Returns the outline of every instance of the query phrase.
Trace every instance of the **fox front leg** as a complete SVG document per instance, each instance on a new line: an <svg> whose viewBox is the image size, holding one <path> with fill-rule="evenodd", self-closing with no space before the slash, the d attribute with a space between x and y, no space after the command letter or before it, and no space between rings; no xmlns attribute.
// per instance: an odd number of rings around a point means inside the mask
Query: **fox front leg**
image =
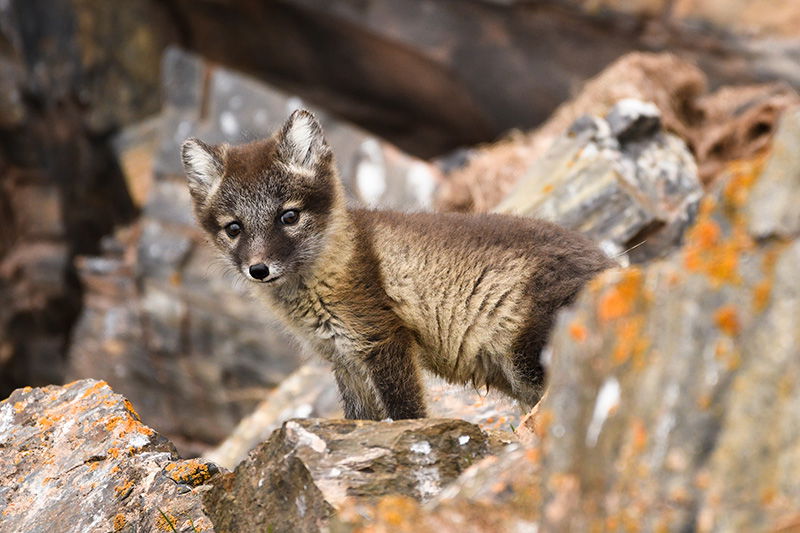
<svg viewBox="0 0 800 533"><path fill-rule="evenodd" d="M370 385L370 378L366 371L349 366L337 365L334 371L346 419L357 419L380 420L386 417L383 407Z"/></svg>
<svg viewBox="0 0 800 533"><path fill-rule="evenodd" d="M422 418L426 417L426 411L422 387L420 383L419 373L413 352L414 344L407 332L401 331L388 339L374 345L365 356L364 363L370 376L372 384L378 395L388 417L396 420L405 419Z"/></svg>

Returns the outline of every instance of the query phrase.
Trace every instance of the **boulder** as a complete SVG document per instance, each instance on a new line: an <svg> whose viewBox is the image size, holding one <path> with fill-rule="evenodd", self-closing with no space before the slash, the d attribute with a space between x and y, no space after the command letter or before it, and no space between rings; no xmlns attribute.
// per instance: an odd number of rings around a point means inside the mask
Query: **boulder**
<svg viewBox="0 0 800 533"><path fill-rule="evenodd" d="M574 98L558 107L549 119L537 129L526 133L515 133L496 143L473 150L465 166L450 173L438 192L436 205L443 210L488 211L495 207L534 166L539 164L546 151L583 115L606 116L620 100L633 99L652 103L658 108L664 129L682 139L696 159L701 181L706 184L711 183L729 162L750 158L764 149L771 139L782 111L800 104L800 97L793 89L782 83L747 86L725 87L711 93L707 92L708 78L698 67L672 54L637 53L623 56L590 80Z"/></svg>
<svg viewBox="0 0 800 533"><path fill-rule="evenodd" d="M496 208L497 212L538 217L581 232L596 241L610 255L619 257L627 253L636 262L669 253L680 243L685 229L693 219L698 203L703 193L693 158L682 141L662 130L659 112L655 105L627 98L615 105L604 119L586 116L577 120L527 172L512 191Z"/></svg>
<svg viewBox="0 0 800 533"><path fill-rule="evenodd" d="M396 495L384 497L376 503L367 501L350 501L339 510L339 514L331 523L330 530L334 533L344 533L368 529L377 533L405 532L424 533L471 533L505 531L536 531L539 523L539 504L542 495L539 486L540 452L534 448L525 448L516 445L508 447L497 455L490 456L472 465L457 479L424 506L408 496Z"/></svg>
<svg viewBox="0 0 800 533"><path fill-rule="evenodd" d="M263 444L253 451L234 471L214 481L214 488L204 496L207 511L218 530L239 531L315 531L331 516L334 509L351 500L369 501L388 494L404 495L414 500L425 501L436 495L472 463L490 453L489 437L474 425L458 420L432 419L383 422L306 419L288 421Z"/></svg>
<svg viewBox="0 0 800 533"><path fill-rule="evenodd" d="M531 129L543 124L568 95L577 94L584 82L621 57L633 51L670 51L708 73L712 86L789 80L800 88L800 71L796 60L800 47L795 24L800 10L792 0L773 1L767 10L759 0L735 0L734 4L719 0L556 0L540 3L518 0L454 2L443 0L365 0L358 2L338 0L290 0L270 4L254 0L225 2L178 0L172 3L174 14L186 30L188 47L227 66L250 72L384 136L407 152L429 158L452 149L494 139L513 128ZM656 78L680 77L682 73L664 69ZM236 27L237 39L221 38Z"/></svg>
<svg viewBox="0 0 800 533"><path fill-rule="evenodd" d="M0 531L50 531L54 523L64 532L105 531L317 531L324 528L336 509L346 504L365 504L388 494L402 495L416 501L429 501L474 463L492 453L502 452L505 445L474 425L460 420L432 419L380 422L308 419L287 421L231 473L208 461L181 460L172 444L142 422L131 403L100 380L81 380L62 386L18 389L0 404Z"/></svg>
<svg viewBox="0 0 800 533"><path fill-rule="evenodd" d="M37 532L52 531L54 526L62 532L111 531L212 531L212 524L204 512L199 494L205 484L218 470L215 465L192 461L181 461L171 443L142 422L131 404L101 381L83 380L62 387L26 388L17 390L0 404L0 532L24 531Z"/></svg>
<svg viewBox="0 0 800 533"><path fill-rule="evenodd" d="M55 0L47 3L11 0L0 7L0 32L4 44L0 58L0 241L0 396L7 396L15 387L63 382L67 366L65 359L71 332L81 308L82 293L72 261L78 254L99 253L99 240L119 224L129 223L137 213L107 140L111 132L123 125L144 118L158 110L158 63L163 48L177 36L164 6L151 0L134 0L118 6L95 0Z"/></svg>

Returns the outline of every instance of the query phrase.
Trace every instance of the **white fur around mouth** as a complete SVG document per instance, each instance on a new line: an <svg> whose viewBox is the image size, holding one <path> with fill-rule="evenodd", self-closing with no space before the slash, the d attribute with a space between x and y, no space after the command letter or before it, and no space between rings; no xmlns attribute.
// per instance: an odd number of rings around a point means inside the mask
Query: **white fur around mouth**
<svg viewBox="0 0 800 533"><path fill-rule="evenodd" d="M259 281L261 283L270 283L277 280L281 278L282 276L279 275L268 279L260 280L256 280Z"/></svg>

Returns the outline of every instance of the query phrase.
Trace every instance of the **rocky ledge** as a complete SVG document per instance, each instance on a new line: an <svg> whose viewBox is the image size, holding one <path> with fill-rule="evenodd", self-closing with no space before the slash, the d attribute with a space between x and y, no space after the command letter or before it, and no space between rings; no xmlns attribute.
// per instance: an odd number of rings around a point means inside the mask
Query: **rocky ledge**
<svg viewBox="0 0 800 533"><path fill-rule="evenodd" d="M288 420L232 472L206 461L180 459L171 443L143 424L130 402L99 380L82 380L63 386L19 389L0 404L0 532L44 532L59 524L59 531L187 531L312 531L324 528L338 507L355 502L368 503L388 494L401 494L420 501L430 500L472 464L506 446L503 441L462 420L436 419L382 422L308 419Z"/></svg>

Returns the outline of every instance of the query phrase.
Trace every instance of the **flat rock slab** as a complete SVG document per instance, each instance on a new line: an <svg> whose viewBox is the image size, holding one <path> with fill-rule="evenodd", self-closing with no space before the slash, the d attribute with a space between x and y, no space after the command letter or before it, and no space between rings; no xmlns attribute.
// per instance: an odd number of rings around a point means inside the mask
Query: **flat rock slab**
<svg viewBox="0 0 800 533"><path fill-rule="evenodd" d="M339 395L332 370L328 364L321 361L314 361L301 367L280 384L253 412L241 421L231 435L217 447L202 455L207 459L228 469L233 469L259 444L269 438L270 434L288 420L294 418L342 418L343 414L339 402ZM430 416L437 418L456 418L478 425L481 429L497 433L513 431L519 424L521 408L516 402L498 393L483 394L466 386L449 384L427 373L425 380L425 388Z"/></svg>
<svg viewBox="0 0 800 533"><path fill-rule="evenodd" d="M385 422L307 419L289 420L231 473L214 480L215 487L205 497L207 511L220 531L309 531L321 527L337 507L350 500L367 501L389 494L403 495L419 501L429 501L473 463L489 454L492 447L488 435L474 425L460 420L430 419Z"/></svg>

